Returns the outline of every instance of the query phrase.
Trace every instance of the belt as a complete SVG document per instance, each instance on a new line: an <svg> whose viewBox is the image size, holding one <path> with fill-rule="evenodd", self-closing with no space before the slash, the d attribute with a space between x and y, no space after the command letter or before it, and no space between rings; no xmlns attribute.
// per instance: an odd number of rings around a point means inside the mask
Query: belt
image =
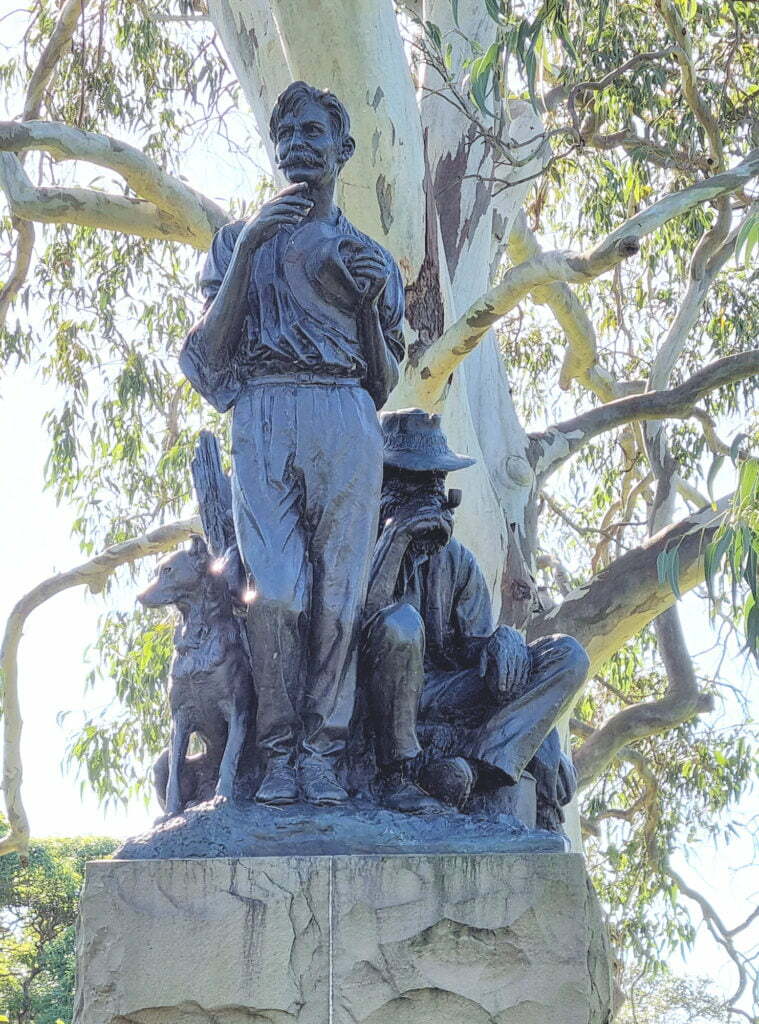
<svg viewBox="0 0 759 1024"><path fill-rule="evenodd" d="M302 385L320 386L329 385L336 385L354 387L362 386L360 380L356 378L342 377L305 372L298 372L289 374L273 374L257 376L247 379L244 383L245 388L263 384Z"/></svg>

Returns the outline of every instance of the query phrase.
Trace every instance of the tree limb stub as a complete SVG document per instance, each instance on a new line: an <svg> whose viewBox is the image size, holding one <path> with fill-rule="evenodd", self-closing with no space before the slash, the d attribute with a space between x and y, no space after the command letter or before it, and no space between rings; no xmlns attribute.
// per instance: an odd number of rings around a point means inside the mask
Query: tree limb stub
<svg viewBox="0 0 759 1024"><path fill-rule="evenodd" d="M67 589L86 585L93 594L102 591L111 575L121 566L174 548L193 534L203 534L200 518L196 516L157 527L137 537L110 547L86 562L42 581L16 603L7 621L0 656L0 679L2 683L3 741L3 769L2 786L11 831L0 840L0 856L13 852L27 856L30 832L21 792L22 777L21 736L23 723L21 714L18 681L18 651L25 624L31 613L51 598Z"/></svg>
<svg viewBox="0 0 759 1024"><path fill-rule="evenodd" d="M682 384L667 390L646 392L618 399L550 427L543 433L531 435L529 459L538 477L544 480L561 465L595 437L627 423L648 420L681 419L690 417L697 404L705 395L718 388L759 374L759 349L719 359L706 366Z"/></svg>
<svg viewBox="0 0 759 1024"><path fill-rule="evenodd" d="M734 168L669 195L628 220L585 255L554 251L539 254L507 271L500 282L492 287L479 299L428 348L417 369L421 380L422 404L432 407L438 399L446 381L458 365L479 343L488 330L536 288L557 282L585 283L599 276L639 251L641 239L656 230L672 218L683 214L700 205L736 191L759 174L759 147Z"/></svg>
<svg viewBox="0 0 759 1024"><path fill-rule="evenodd" d="M669 583L659 583L657 561L660 552L678 546L680 569L680 591L686 593L704 580L703 550L720 524L730 504L730 497L724 497L714 506L706 507L655 535L638 548L628 552L567 596L561 604L533 618L527 629L529 641L557 633L572 635L586 648L591 661L591 673L597 670L622 646L662 612L673 605L675 598Z"/></svg>
<svg viewBox="0 0 759 1024"><path fill-rule="evenodd" d="M208 248L215 231L228 220L227 214L216 204L160 169L156 163L135 147L107 136L81 130L60 122L30 121L24 123L0 121L0 151L17 154L32 151L46 152L56 160L80 160L109 169L121 175L142 203L141 213L149 216L129 232L138 234L151 227L150 221L157 221L159 227L146 237L166 237L167 231L200 249ZM100 220L91 226L112 226L102 222L112 210L114 222L120 223L124 203L134 204L135 200L90 190L47 188L35 188L20 168L13 168L7 157L3 160L5 172L0 183L6 192L12 209L16 215L30 219L50 220L44 199L54 195L71 195L85 205L91 215L97 211ZM35 216L35 204L30 201L30 194L36 194L39 216Z"/></svg>

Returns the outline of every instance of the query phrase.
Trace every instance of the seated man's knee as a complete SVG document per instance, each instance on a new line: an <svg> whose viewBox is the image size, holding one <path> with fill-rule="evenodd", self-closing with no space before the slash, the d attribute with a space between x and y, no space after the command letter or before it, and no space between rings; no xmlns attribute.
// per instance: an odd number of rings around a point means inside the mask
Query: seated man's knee
<svg viewBox="0 0 759 1024"><path fill-rule="evenodd" d="M565 635L556 635L551 638L560 652L567 671L571 673L572 677L580 684L586 679L590 665L589 658L584 648L575 638Z"/></svg>
<svg viewBox="0 0 759 1024"><path fill-rule="evenodd" d="M368 629L373 643L380 643L384 648L397 649L412 647L424 644L424 625L419 613L412 605L399 602L383 609L375 615Z"/></svg>

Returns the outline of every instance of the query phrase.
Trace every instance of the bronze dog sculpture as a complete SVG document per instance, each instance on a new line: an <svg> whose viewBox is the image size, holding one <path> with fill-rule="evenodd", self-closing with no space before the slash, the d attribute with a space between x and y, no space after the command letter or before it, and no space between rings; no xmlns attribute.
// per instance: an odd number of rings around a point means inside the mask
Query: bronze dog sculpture
<svg viewBox="0 0 759 1024"><path fill-rule="evenodd" d="M198 782L210 772L217 776L215 795L218 800L232 800L238 767L251 718L253 687L249 661L234 611L229 585L201 537L193 537L189 548L170 554L160 562L157 575L138 598L145 607L177 606L182 617L174 635L175 651L170 671L168 692L171 715L171 737L168 752L168 777L166 783L165 810L168 817L181 813L191 794L197 798ZM193 732L201 737L206 747L205 754L187 758L188 743ZM166 754L156 764L156 781L160 796L161 776L166 774ZM182 779L184 774L195 776L195 787L190 778Z"/></svg>

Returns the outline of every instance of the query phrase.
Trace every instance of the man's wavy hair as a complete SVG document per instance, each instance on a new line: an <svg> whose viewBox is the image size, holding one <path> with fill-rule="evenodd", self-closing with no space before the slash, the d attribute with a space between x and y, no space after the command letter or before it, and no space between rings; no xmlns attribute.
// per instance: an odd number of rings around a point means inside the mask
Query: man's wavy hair
<svg viewBox="0 0 759 1024"><path fill-rule="evenodd" d="M350 119L347 109L333 93L313 87L302 81L296 81L287 87L278 97L270 118L269 131L272 141L276 142L276 134L279 123L285 114L295 112L304 102L313 101L318 103L327 111L335 135L341 142L350 136Z"/></svg>

